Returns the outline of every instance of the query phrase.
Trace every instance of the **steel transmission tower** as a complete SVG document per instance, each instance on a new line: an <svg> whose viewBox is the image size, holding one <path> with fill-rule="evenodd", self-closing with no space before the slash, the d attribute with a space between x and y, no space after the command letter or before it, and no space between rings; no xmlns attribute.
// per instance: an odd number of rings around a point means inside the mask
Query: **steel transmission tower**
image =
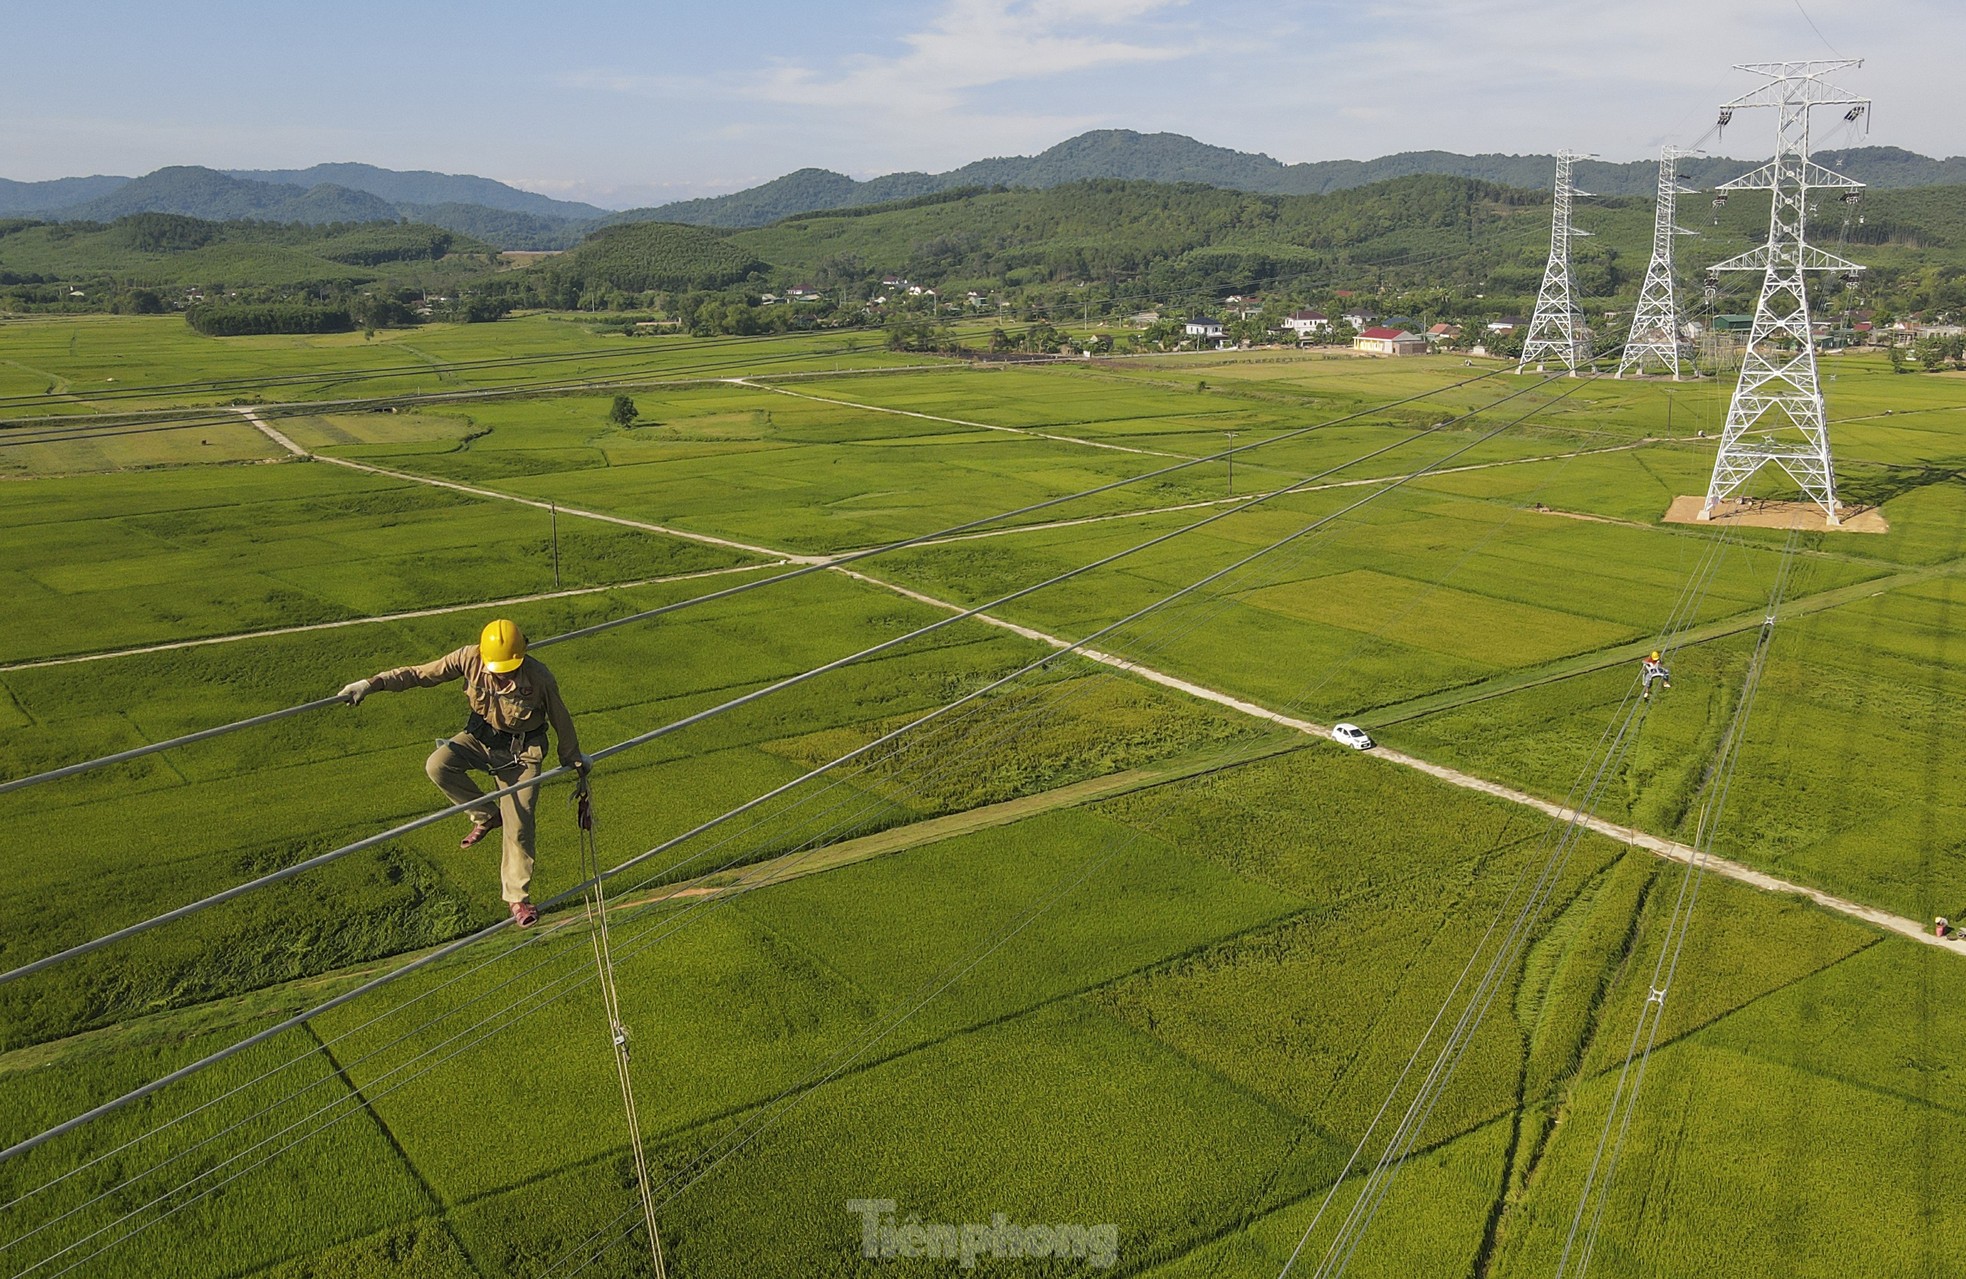
<svg viewBox="0 0 1966 1279"><path fill-rule="evenodd" d="M1572 197L1591 194L1577 190L1572 183L1572 165L1586 155L1565 150L1557 153L1552 230L1548 262L1518 366L1519 373L1550 358L1560 361L1573 376L1591 361L1589 333L1573 301L1574 285L1571 269L1570 241L1590 234L1572 226Z"/></svg>
<svg viewBox="0 0 1966 1279"><path fill-rule="evenodd" d="M1682 347L1674 270L1674 242L1678 236L1697 234L1676 226L1676 195L1694 193L1678 184L1676 169L1681 150L1669 145L1661 149L1652 257L1643 283L1617 376L1622 377L1628 372L1643 374L1649 362L1662 363L1676 381L1680 379Z"/></svg>
<svg viewBox="0 0 1966 1279"><path fill-rule="evenodd" d="M1768 83L1722 106L1723 114L1753 106L1778 109L1776 154L1770 162L1716 189L1722 191L1768 189L1772 194L1768 240L1764 245L1716 265L1712 270L1760 270L1765 276L1701 518L1710 520L1716 507L1771 462L1783 469L1824 512L1829 526L1840 524L1824 405L1819 384L1805 280L1809 271L1856 272L1862 268L1806 244L1807 201L1810 190L1827 188L1854 191L1862 185L1809 161L1810 112L1815 106L1850 106L1852 120L1870 103L1825 81L1827 74L1863 65L1860 58L1742 65L1736 68L1765 77Z"/></svg>

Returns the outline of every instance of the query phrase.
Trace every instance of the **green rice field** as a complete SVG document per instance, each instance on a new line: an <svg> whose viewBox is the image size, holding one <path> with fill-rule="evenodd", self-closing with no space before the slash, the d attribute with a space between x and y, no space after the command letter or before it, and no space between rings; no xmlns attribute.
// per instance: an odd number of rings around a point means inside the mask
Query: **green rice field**
<svg viewBox="0 0 1966 1279"><path fill-rule="evenodd" d="M538 639L788 574L783 580L545 648L590 753L955 616L971 616L604 759L593 779L602 864L648 855L609 883L612 958L668 1275L929 1275L963 1269L922 1242L1002 1220L1110 1251L970 1258L979 1273L1245 1277L1314 1273L1386 1136L1374 1117L1516 890L1549 862L1558 805L1595 766L1645 653L1677 617L1672 687L1645 706L1594 794L1604 821L1691 845L1784 558L1784 534L1663 523L1672 498L1705 490L1726 384L1520 378L1496 362L1261 351L1000 366L886 352L868 334L627 338L564 315L377 335L210 339L167 317L53 317L0 324L0 778L16 778L331 695L346 682L455 649L500 615ZM1966 1145L1966 948L1905 935L1966 908L1966 646L1952 640L1966 604L1966 375L1893 376L1882 357L1822 361L1845 500L1881 507L1890 532L1802 534L1712 848L1735 872L1705 875L1604 1211L1590 1273L1608 1278L1957 1274ZM574 900L525 934L506 929L0 1165L0 1273L309 1279L654 1274L586 916ZM1347 1271L1495 1279L1556 1273L1685 870L1614 832L1576 840ZM501 919L496 840L460 852L453 818L0 987L0 1146L20 1141ZM0 927L0 969L22 965L436 810L422 759L463 721L455 688L377 695L0 796L11 907ZM582 883L567 786L542 788L536 902ZM860 1201L890 1201L899 1254L864 1256ZM1298 723L1364 726L1384 749L1352 753ZM803 573L799 564L906 539L918 544ZM616 394L637 401L633 427L608 420Z"/></svg>

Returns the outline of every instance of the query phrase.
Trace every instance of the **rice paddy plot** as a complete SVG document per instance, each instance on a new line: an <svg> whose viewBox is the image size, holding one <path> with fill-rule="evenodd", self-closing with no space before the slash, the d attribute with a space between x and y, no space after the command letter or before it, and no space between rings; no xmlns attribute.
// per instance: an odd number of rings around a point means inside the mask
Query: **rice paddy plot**
<svg viewBox="0 0 1966 1279"><path fill-rule="evenodd" d="M849 332L708 341L598 333L590 318L532 316L398 336L209 340L143 317L19 322L0 330L0 388L56 411L532 387L528 396L284 417L302 448L411 477L256 457L262 438L228 422L225 449L188 432L18 449L0 499L10 611L0 665L319 623L320 629L0 672L0 769L16 775L320 696L350 679L465 644L493 610L547 635L773 572L758 555L562 513L559 597L490 604L552 587L552 515L443 482L799 553L881 544L1088 488L1360 410L1365 416L1239 457L1239 494L1332 467L1519 389L1518 400L1330 479L1404 474L1528 408L1537 414L1453 463L1101 641L1099 647L1223 693L1321 721L1355 716L1390 746L1560 801L1710 542L1702 530L1660 525L1666 499L1702 483L1717 385L1606 381L1547 388L1447 359L1388 361L1281 352L985 370L961 366L742 385L716 379L921 363ZM799 1275L951 1264L865 1259L853 1200L894 1200L897 1221L1107 1225L1124 1274L1273 1275L1293 1248L1509 887L1548 837L1543 817L1086 660L1064 657L881 751L656 856L618 884L616 950L645 1136L661 1177L693 1182L660 1213L679 1275ZM12 1214L1 1256L23 1265L136 1207L144 1231L90 1262L89 1272L305 1277L396 1268L444 1279L539 1271L635 1206L584 930L564 915L526 936L501 936L0 1169L6 1197L109 1154ZM1946 1059L1961 958L1732 881L1708 884L1599 1247L1603 1274L1707 1275L1741 1257L1799 1275L1944 1269L1950 1149L1962 1139ZM1947 433L1957 379L1898 378L1852 358L1830 386L1851 493L1890 505L1887 537L1806 541L1717 847L1727 856L1915 918L1966 912L1966 817L1946 746L1960 709L1952 617L1966 526ZM1547 1274L1637 1013L1679 868L1595 836L1582 842L1351 1273ZM488 850L459 851L449 822L0 990L0 1115L16 1140L500 914ZM27 960L437 807L420 760L461 718L454 690L381 698L0 798L17 921L0 936L0 964ZM590 750L949 615L892 587L971 606L1205 518L1228 493L1227 466L1211 463L1024 518L1031 527L871 558L860 581L825 572L548 650ZM1047 644L973 621L606 761L595 780L605 861L633 857L1048 653ZM1599 811L1681 839L1752 644L1778 551L1749 532L1723 561ZM1074 641L1360 500L1359 485L1278 498L1002 608L1004 619ZM349 1116L320 1140L253 1147L301 1112L259 1112L304 1084ZM544 796L536 898L578 882L560 788ZM246 1174L171 1217L140 1207L173 1173ZM607 421L614 391L548 382L635 373L636 424ZM176 1116L181 1126L126 1153L117 1144ZM624 1247L592 1272L639 1274ZM731 894L738 867L773 882Z"/></svg>

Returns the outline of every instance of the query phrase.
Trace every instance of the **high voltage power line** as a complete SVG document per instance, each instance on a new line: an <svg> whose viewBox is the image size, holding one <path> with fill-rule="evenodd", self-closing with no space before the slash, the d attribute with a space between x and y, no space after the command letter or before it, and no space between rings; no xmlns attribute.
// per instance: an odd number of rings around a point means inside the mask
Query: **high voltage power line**
<svg viewBox="0 0 1966 1279"><path fill-rule="evenodd" d="M1463 419L1455 418L1308 477L1286 488L1254 496L1178 528L1028 586L944 618L916 630L786 678L592 753L596 763L681 729L875 655L1065 581L1287 495L1335 471L1426 438ZM463 811L466 805L453 805L218 893L188 905L0 974L0 978L14 980L273 884ZM320 1008L287 1021L171 1073L59 1125L0 1150L0 1161L10 1159L229 1057L258 1042L402 976L501 929L506 921L501 921L480 932L453 943L324 1004ZM1514 422L1506 422L1419 471L1390 481L1386 486L1339 510L1338 515L1348 513L1509 428ZM1219 572L1077 642L1074 647L1085 645L1170 600L1180 598L1223 575ZM497 796L533 788L573 770L558 768L542 772L537 779L490 793ZM706 824L615 868L613 875L708 828ZM906 730L898 730L806 776L814 776L854 757ZM983 687L936 712L937 716L1004 683L1012 676ZM720 822L792 787L793 781L714 821ZM1282 546L1336 518L1334 514L1272 545ZM1494 402L1503 403L1547 383L1535 383ZM1054 653L1027 670L1056 658ZM557 897L544 905L549 908L562 900Z"/></svg>
<svg viewBox="0 0 1966 1279"><path fill-rule="evenodd" d="M1284 442L1473 385L1499 375L1499 370L1467 378L1439 389L1426 391L1278 434L1081 490L908 538L843 553L775 575L536 640L533 646L542 647L653 619L806 576L1102 494ZM116 764L338 704L340 698L325 698L170 739L0 783L1 794Z"/></svg>
<svg viewBox="0 0 1966 1279"><path fill-rule="evenodd" d="M1460 446L1445 456L1434 460L1427 467L1411 476L1402 477L1389 481L1386 485L1347 507L1341 510L1314 522L1311 526L1296 531L1268 547L1247 556L1233 564L1179 590L1150 604L1143 609L1091 636L1072 645L1071 648L1078 648L1105 634L1128 624L1133 620L1162 607L1173 600L1184 596L1254 561L1259 558L1272 552L1281 546L1286 545L1324 526L1376 498L1401 486L1413 478L1435 468L1477 446L1481 443L1494 437L1523 419L1519 417L1513 421L1501 424L1474 441ZM1047 657L1029 665L1016 672L980 689L959 701L966 701L981 693L1002 685L1012 679L1040 668L1056 658L1057 654L1053 654ZM622 864L609 874L615 874L631 865L641 858L636 858ZM924 719L932 718L945 712L950 707L944 707ZM323 1009L318 1009L305 1016L318 1016ZM1530 414L1537 412L1538 408L1531 408ZM580 892L581 888L577 888L571 892ZM416 961L419 966L424 961ZM924 722L919 719L916 723Z"/></svg>

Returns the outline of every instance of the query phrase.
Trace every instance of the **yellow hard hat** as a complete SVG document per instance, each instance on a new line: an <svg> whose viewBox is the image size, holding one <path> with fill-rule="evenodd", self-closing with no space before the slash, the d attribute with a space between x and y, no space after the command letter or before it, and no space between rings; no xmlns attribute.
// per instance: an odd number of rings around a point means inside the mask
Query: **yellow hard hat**
<svg viewBox="0 0 1966 1279"><path fill-rule="evenodd" d="M489 671L502 674L516 670L525 660L527 644L524 634L516 624L506 619L497 619L488 624L482 631L479 646L481 658Z"/></svg>
<svg viewBox="0 0 1966 1279"><path fill-rule="evenodd" d="M1660 660L1661 656L1659 651L1655 650L1650 653L1648 660L1656 662ZM523 652L523 638L521 638L519 644L521 655ZM487 633L488 637L490 633L488 629Z"/></svg>

